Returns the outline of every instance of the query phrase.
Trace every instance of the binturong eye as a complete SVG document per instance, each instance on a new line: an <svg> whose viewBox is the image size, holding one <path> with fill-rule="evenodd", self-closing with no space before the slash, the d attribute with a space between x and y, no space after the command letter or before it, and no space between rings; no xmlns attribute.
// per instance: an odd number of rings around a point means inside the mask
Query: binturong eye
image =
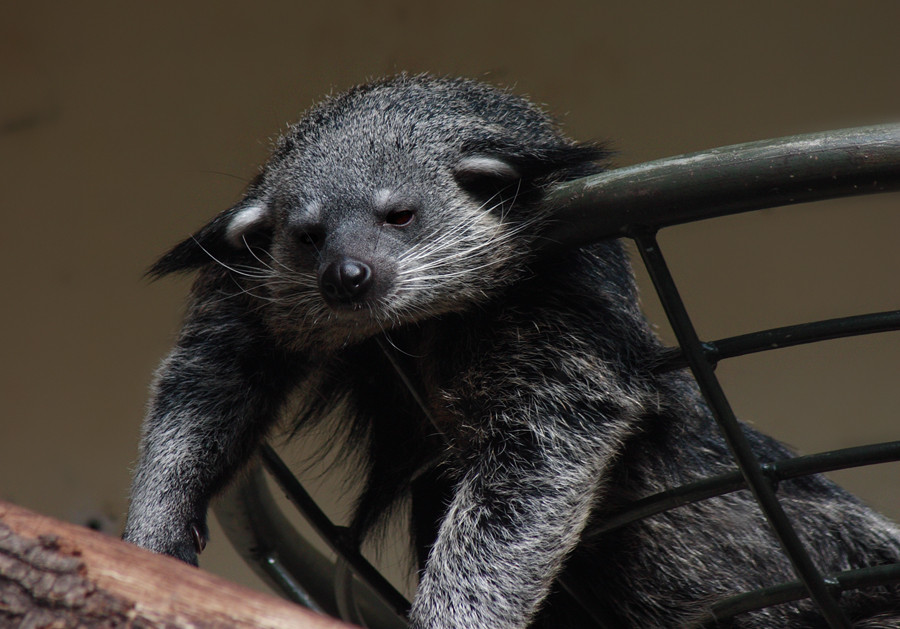
<svg viewBox="0 0 900 629"><path fill-rule="evenodd" d="M415 219L415 212L410 209L400 209L389 212L385 217L384 222L387 224L398 227L404 227L410 224Z"/></svg>
<svg viewBox="0 0 900 629"><path fill-rule="evenodd" d="M297 232L296 239L303 245L307 247L317 248L324 242L324 234L321 230L315 229L308 229Z"/></svg>

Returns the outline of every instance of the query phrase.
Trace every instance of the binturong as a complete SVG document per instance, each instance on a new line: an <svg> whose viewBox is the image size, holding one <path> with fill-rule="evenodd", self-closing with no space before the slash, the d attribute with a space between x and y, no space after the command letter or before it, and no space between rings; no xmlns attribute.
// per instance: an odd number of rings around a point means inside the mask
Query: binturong
<svg viewBox="0 0 900 629"><path fill-rule="evenodd" d="M403 75L354 88L318 104L285 133L241 200L161 258L149 273L196 272L186 317L176 345L157 372L143 431L124 539L193 564L206 542L208 502L243 466L282 417L296 422L294 435L340 408L348 443L365 461L365 477L350 528L359 543L399 504L406 505L421 571L409 621L414 628L594 627L595 620L573 603L561 580L578 585L581 596L619 627L690 627L718 598L796 578L758 507L746 490L701 501L601 534L590 532L625 502L732 469L732 458L689 374L657 370L663 348L642 315L628 257L617 239L553 254L542 253L549 217L544 196L550 185L601 171L607 154L601 146L574 142L540 109L510 92L467 80ZM900 562L900 530L823 477L783 481L778 495L822 573ZM857 627L900 627L900 584L845 592L839 603ZM808 600L738 615L729 628L823 627L823 621ZM788 448L748 427L745 433L763 462L790 457ZM381 347L393 347L414 376L422 407L393 371Z"/></svg>

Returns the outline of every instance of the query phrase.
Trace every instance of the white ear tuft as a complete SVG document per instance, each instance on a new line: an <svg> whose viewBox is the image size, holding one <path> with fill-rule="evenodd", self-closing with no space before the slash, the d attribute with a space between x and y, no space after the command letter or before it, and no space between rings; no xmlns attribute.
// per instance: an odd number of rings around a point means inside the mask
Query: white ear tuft
<svg viewBox="0 0 900 629"><path fill-rule="evenodd" d="M244 237L247 233L252 231L265 224L268 220L268 214L264 206L253 204L240 209L232 216L226 228L225 237L229 243L238 248L244 248Z"/></svg>
<svg viewBox="0 0 900 629"><path fill-rule="evenodd" d="M507 162L499 158L490 156L469 156L460 160L454 171L455 175L462 180L472 180L486 178L509 180L519 179L521 176L517 169Z"/></svg>

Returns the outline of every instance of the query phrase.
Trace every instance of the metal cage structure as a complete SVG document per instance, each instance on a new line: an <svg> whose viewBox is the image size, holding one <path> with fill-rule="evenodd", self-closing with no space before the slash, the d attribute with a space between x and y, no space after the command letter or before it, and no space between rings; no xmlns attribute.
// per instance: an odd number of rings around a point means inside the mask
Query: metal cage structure
<svg viewBox="0 0 900 629"><path fill-rule="evenodd" d="M751 491L794 569L796 580L715 601L700 626L714 626L744 612L805 598L813 600L828 627L834 629L851 627L840 606L841 591L900 581L900 563L830 574L822 574L801 542L777 495L779 481L835 470L900 460L900 441L886 442L761 463L750 447L714 370L720 361L742 355L849 336L900 330L900 310L869 313L765 330L712 341L700 340L656 239L659 229L709 218L824 199L900 190L900 125L892 124L795 136L729 146L621 168L556 186L547 194L555 218L545 240L547 249L579 246L609 238L633 239L678 342L658 369L690 369L733 455L735 470L637 500L603 522L599 534L683 505L743 489ZM254 463L216 502L216 513L234 547L266 582L291 600L351 622L379 629L405 628L409 602L349 543L343 528L328 519L271 446L264 445ZM265 478L266 471L338 558L331 560L296 531L274 501ZM603 629L620 627L590 601L578 596L577 585L560 581L561 588ZM410 381L397 361L391 361L408 387Z"/></svg>

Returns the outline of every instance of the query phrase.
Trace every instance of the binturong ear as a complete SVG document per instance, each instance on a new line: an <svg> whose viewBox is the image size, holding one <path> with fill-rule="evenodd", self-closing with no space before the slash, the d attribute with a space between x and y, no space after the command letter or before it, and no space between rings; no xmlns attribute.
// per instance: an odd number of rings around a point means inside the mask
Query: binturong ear
<svg viewBox="0 0 900 629"><path fill-rule="evenodd" d="M173 273L191 271L210 263L233 264L238 258L255 255L250 251L250 247L267 247L271 239L271 222L269 209L263 202L245 198L243 202L223 212L194 234L177 245L164 255L147 271L147 275L155 279Z"/></svg>
<svg viewBox="0 0 900 629"><path fill-rule="evenodd" d="M550 183L569 180L596 173L604 169L603 162L610 154L603 146L592 144L558 143L554 144L525 146L512 142L504 142L494 138L486 143L468 147L468 154L462 157L456 165L453 173L460 186L475 196L486 199L496 195L527 195Z"/></svg>
<svg viewBox="0 0 900 629"><path fill-rule="evenodd" d="M521 173L510 163L499 157L490 155L471 155L462 158L457 164L453 172L455 178L462 188L479 198L488 198L512 186L522 178Z"/></svg>

